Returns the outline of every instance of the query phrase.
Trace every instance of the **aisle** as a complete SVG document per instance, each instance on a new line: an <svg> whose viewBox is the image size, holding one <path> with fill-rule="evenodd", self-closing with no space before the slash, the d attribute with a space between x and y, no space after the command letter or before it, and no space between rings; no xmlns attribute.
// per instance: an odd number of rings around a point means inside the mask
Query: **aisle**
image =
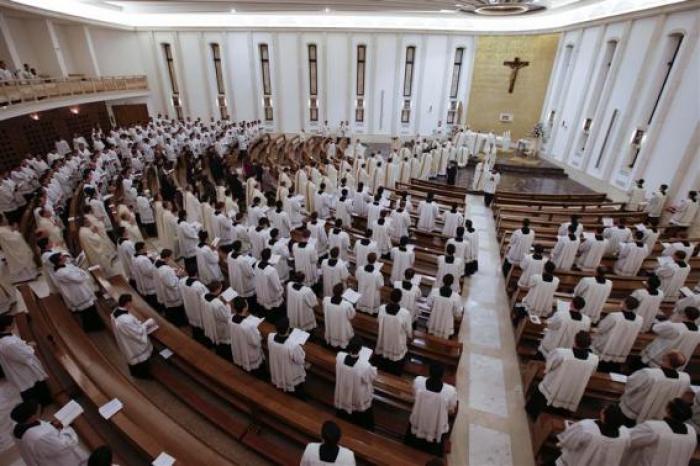
<svg viewBox="0 0 700 466"><path fill-rule="evenodd" d="M467 195L468 218L472 220L479 233L479 272L465 283L463 293L465 297L465 313L459 336L464 346L457 379L460 409L452 437L453 450L449 456L449 465L494 466L534 466L527 419L524 409L520 374L515 348L514 337L509 315L508 301L500 268L500 260L493 218L489 209L484 208L482 196Z"/></svg>

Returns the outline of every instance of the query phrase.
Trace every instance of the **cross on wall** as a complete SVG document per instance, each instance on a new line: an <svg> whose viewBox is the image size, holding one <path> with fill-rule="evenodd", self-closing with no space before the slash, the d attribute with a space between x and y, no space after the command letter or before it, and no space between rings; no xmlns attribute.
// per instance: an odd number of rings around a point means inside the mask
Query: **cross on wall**
<svg viewBox="0 0 700 466"><path fill-rule="evenodd" d="M508 93L513 93L514 88L518 73L520 69L529 66L529 61L521 61L519 57L516 56L513 61L504 61L503 65L511 68Z"/></svg>

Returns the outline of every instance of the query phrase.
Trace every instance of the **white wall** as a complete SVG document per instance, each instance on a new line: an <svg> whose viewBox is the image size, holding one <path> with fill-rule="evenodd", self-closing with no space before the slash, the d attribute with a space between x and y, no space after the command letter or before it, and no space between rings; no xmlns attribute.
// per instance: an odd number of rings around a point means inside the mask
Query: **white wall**
<svg viewBox="0 0 700 466"><path fill-rule="evenodd" d="M697 44L700 10L658 16L568 31L563 36L554 67L555 73L549 85L548 96L540 117L544 122L553 109L557 113L545 147L545 155L569 168L624 192L635 179L644 178L650 191L662 183L669 184L672 197L686 196L688 189L697 189L700 181L697 146L700 139L700 49ZM665 51L669 48L670 34L684 34L684 39L651 124L647 124L649 110L658 94L656 90L667 62ZM609 40L618 40L618 45L595 114L589 114L593 90L592 83L601 65L602 58ZM644 130L646 135L636 162L630 167L633 157L632 136L637 128ZM573 44L572 75L565 76L563 64L566 44ZM579 150L585 118L592 118L593 122L584 151ZM602 153L600 164L596 166L615 109L619 114ZM563 97L559 99L552 97L560 87Z"/></svg>

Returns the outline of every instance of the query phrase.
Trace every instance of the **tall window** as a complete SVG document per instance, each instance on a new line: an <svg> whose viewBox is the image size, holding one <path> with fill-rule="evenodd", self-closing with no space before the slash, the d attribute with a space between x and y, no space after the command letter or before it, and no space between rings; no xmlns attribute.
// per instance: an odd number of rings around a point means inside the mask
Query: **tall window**
<svg viewBox="0 0 700 466"><path fill-rule="evenodd" d="M167 43L163 43L162 46L170 83L172 95L171 96L172 101L176 114L177 119L183 119L183 112L181 104L179 89L172 52L171 45Z"/></svg>
<svg viewBox="0 0 700 466"><path fill-rule="evenodd" d="M459 90L459 84L461 75L461 71L463 62L464 48L461 47L456 49L455 53L450 90L450 100L447 118L447 124L454 124L456 119L458 104L457 98Z"/></svg>
<svg viewBox="0 0 700 466"><path fill-rule="evenodd" d="M308 44L309 86L309 92L310 96L309 101L309 118L311 122L317 122L319 118L318 105L318 82L317 51L317 46L314 44Z"/></svg>
<svg viewBox="0 0 700 466"><path fill-rule="evenodd" d="M211 43L211 48L216 81L217 91L217 103L220 111L221 119L229 119L226 99L222 67L220 47L218 43Z"/></svg>
<svg viewBox="0 0 700 466"><path fill-rule="evenodd" d="M415 46L410 46L406 48L403 93L404 99L401 114L401 123L407 123L410 121L412 89L415 57Z"/></svg>
<svg viewBox="0 0 700 466"><path fill-rule="evenodd" d="M270 74L270 62L268 45L262 42L259 46L263 92L263 101L265 120L268 121L273 121L272 94L272 90Z"/></svg>
<svg viewBox="0 0 700 466"><path fill-rule="evenodd" d="M652 123L666 88L684 38L683 34L673 34L668 37L661 64L660 69L657 73L655 82L656 92L653 102L649 102L646 107L648 110L648 115L646 123L646 128L637 128L632 138L631 149L628 166L630 169L634 167L639 157L646 132Z"/></svg>
<svg viewBox="0 0 700 466"><path fill-rule="evenodd" d="M366 58L366 45L357 45L357 52L356 75L356 98L355 121L358 122L364 122L364 108L365 86Z"/></svg>

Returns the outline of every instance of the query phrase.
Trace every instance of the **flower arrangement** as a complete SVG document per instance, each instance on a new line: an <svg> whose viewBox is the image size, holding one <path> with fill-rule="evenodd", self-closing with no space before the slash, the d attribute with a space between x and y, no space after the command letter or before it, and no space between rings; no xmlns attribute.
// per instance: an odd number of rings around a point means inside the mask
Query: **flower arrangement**
<svg viewBox="0 0 700 466"><path fill-rule="evenodd" d="M539 122L533 127L532 131L531 129L531 134L534 138L539 139L544 139L545 133L545 129L543 123Z"/></svg>

